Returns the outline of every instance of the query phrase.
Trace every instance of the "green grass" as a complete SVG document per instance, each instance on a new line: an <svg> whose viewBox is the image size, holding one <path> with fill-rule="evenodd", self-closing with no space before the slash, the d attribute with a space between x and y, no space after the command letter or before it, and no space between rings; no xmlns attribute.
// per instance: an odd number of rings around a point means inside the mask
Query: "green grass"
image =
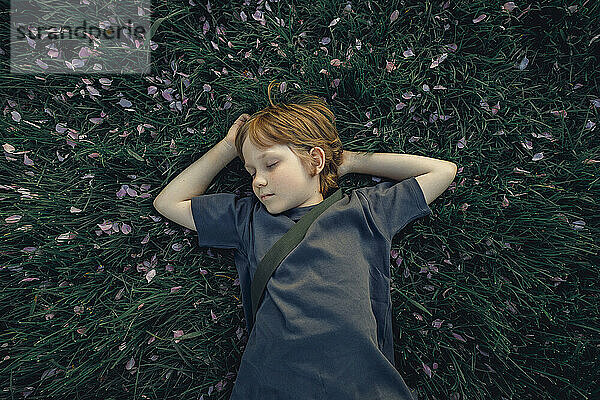
<svg viewBox="0 0 600 400"><path fill-rule="evenodd" d="M211 2L210 14L203 3L167 2L153 7L153 19L166 17L153 37L152 72L148 76L130 75L12 75L8 73L9 35L2 31L1 141L16 148L0 162L0 232L2 240L0 271L0 397L12 399L229 398L246 339L232 250L198 248L194 233L157 216L151 200L167 183L221 139L241 112L251 113L267 106L266 89L272 79L288 84L286 93L276 93L276 102L301 92L323 96L334 111L342 141L348 150L410 153L452 161L460 167L455 183L430 206L434 213L397 235L392 246L402 260L392 262L392 291L397 367L407 384L426 399L591 399L600 397L599 249L598 162L600 158L599 119L600 2L577 0L521 3L509 14L501 9L502 1L438 2L353 2L351 13L344 13L344 2L312 1L269 3L265 27L252 17L257 4ZM208 193L251 190L238 158L217 176ZM127 223L131 233L96 234L103 222ZM350 175L340 182L345 189L374 183L368 176ZM167 88L188 99L179 112L160 93ZM81 96L82 78L92 80L101 97ZM78 132L79 141L56 130L58 122ZM138 197L116 195L123 184L136 189ZM119 105L120 94L132 102L133 113ZM480 106L483 101L500 107L496 114ZM216 37L215 26L224 27L225 43ZM429 65L444 52L448 56L436 68ZM100 76L113 80L107 89L98 84ZM144 274L153 268L158 273L149 283ZM429 121L433 112L452 117ZM397 68L387 73L386 62L394 60ZM530 63L523 69L516 68L526 55ZM150 85L158 86L157 95L146 94ZM415 56L405 58L401 53L412 47ZM56 240L67 232L75 235L67 241ZM336 68L329 63L336 57L344 63ZM399 10L398 20L389 22L393 10ZM107 113L100 125L89 121ZM210 30L202 35L204 21L209 20ZM477 24L472 21L483 13L488 17ZM326 46L319 43L322 36L332 39ZM409 90L420 97L401 98ZM34 165L24 164L24 150ZM286 23L278 27L275 15ZM243 9L248 21L238 18ZM444 46L455 43L456 52Z"/></svg>

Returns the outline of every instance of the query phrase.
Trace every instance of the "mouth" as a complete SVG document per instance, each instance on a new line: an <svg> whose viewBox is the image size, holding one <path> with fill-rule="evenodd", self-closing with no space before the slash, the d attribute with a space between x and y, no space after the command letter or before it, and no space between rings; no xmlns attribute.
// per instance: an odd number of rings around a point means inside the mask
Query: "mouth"
<svg viewBox="0 0 600 400"><path fill-rule="evenodd" d="M265 200L263 199L268 198L272 196L273 196L273 194L270 194L266 195L262 195L260 196L261 200Z"/></svg>

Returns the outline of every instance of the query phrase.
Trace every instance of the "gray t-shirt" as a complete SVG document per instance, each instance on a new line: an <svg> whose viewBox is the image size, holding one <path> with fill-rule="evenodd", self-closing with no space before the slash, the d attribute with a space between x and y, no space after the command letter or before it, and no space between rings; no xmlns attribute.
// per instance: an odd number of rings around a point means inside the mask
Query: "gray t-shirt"
<svg viewBox="0 0 600 400"><path fill-rule="evenodd" d="M390 286L390 254L392 238L410 222L431 213L418 182L412 177L400 182L382 182L373 186L355 189L327 209L311 224L304 238L283 260L269 280L253 326L247 326L250 332L230 400L337 399L412 399L410 392L394 365ZM312 206L294 208L278 214L270 214L255 196L241 197L228 193L217 193L192 197L192 211L200 247L235 248L235 261L240 283L245 319L251 322L251 280L259 262L273 244L291 228Z"/></svg>

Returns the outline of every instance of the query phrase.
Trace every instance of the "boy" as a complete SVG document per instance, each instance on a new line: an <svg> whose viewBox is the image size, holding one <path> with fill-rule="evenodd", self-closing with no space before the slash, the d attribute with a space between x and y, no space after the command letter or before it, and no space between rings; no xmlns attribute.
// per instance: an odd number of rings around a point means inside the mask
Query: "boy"
<svg viewBox="0 0 600 400"><path fill-rule="evenodd" d="M318 98L302 103L272 105L251 116L244 114L237 119L224 139L167 185L154 201L155 208L168 218L197 232L200 246L236 249L235 258L249 336L230 399L415 399L394 366L391 314L389 255L393 236L410 222L431 212L428 205L448 187L456 174L456 165L450 162L412 155L385 153L363 154L342 150L332 114ZM383 182L371 187L356 189L329 207L312 223L301 243L287 255L269 280L254 323L250 325L251 298L249 288L258 263L275 242L337 185L334 179L348 173L360 173L390 178L401 182ZM228 193L203 195L214 176L238 155L252 178L253 196L241 198Z"/></svg>

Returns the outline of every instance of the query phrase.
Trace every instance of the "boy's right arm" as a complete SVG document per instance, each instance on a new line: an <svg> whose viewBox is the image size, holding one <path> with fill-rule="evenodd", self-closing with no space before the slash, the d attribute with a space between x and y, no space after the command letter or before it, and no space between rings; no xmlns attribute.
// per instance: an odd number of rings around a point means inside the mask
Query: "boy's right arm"
<svg viewBox="0 0 600 400"><path fill-rule="evenodd" d="M157 196L153 202L155 209L161 214L167 218L191 230L196 231L191 209L191 198L203 194L219 171L222 169L237 156L237 152L229 143L222 139L199 159L189 166L170 182Z"/></svg>

